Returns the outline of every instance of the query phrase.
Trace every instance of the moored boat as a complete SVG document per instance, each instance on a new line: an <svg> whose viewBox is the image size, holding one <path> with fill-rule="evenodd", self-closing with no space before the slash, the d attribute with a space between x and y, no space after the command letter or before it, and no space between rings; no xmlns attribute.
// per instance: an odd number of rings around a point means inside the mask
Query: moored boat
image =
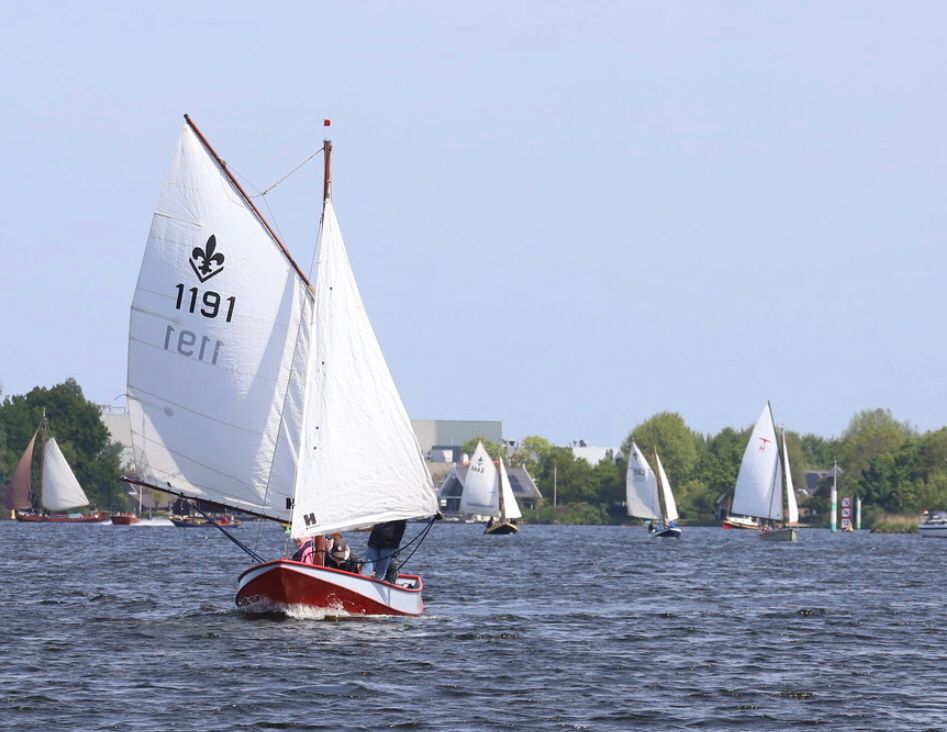
<svg viewBox="0 0 947 732"><path fill-rule="evenodd" d="M722 528L727 529L745 529L760 530L760 521L754 517L731 514L722 522Z"/></svg>
<svg viewBox="0 0 947 732"><path fill-rule="evenodd" d="M927 519L917 526L917 532L921 537L938 538L947 538L947 511L936 511L928 515Z"/></svg>

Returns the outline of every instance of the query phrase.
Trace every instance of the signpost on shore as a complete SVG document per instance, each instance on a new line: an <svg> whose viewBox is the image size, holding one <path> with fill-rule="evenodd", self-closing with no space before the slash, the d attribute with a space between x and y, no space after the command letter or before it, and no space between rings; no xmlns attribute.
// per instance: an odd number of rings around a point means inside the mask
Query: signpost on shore
<svg viewBox="0 0 947 732"><path fill-rule="evenodd" d="M831 512L830 527L832 532L836 532L837 528L837 511L838 507L837 502L837 461L834 461L833 470L833 482L831 490Z"/></svg>

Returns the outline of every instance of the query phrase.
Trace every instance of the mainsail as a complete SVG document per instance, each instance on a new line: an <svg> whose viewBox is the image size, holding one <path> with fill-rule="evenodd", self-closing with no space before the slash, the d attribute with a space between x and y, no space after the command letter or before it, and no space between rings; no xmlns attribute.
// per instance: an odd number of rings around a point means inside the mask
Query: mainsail
<svg viewBox="0 0 947 732"><path fill-rule="evenodd" d="M278 519L288 519L300 446L308 361L312 294L304 278L198 134L188 123L180 134L172 165L155 211L131 310L128 361L128 399L134 456L139 479L154 486Z"/></svg>
<svg viewBox="0 0 947 732"><path fill-rule="evenodd" d="M661 513L659 501L656 475L641 452L636 443L632 440L629 456L626 478L626 495L627 513L631 516L644 519L661 519Z"/></svg>
<svg viewBox="0 0 947 732"><path fill-rule="evenodd" d="M659 455L655 451L655 456L658 469L658 475L660 480L662 493L665 505L665 518L669 521L676 521L679 517L670 484Z"/></svg>
<svg viewBox="0 0 947 732"><path fill-rule="evenodd" d="M36 431L30 440L18 463L11 480L6 489L4 505L9 509L14 510L26 510L32 508L31 495L31 468L34 446L37 432Z"/></svg>
<svg viewBox="0 0 947 732"><path fill-rule="evenodd" d="M756 423L745 451L738 474L731 511L736 514L778 520L782 518L781 483L782 472L779 461L779 449L770 406L767 402Z"/></svg>
<svg viewBox="0 0 947 732"><path fill-rule="evenodd" d="M297 537L366 526L391 520L430 516L438 511L437 497L426 463L358 292L332 202L326 198L317 257L313 335L313 359L305 411L305 428L292 519L292 536Z"/></svg>
<svg viewBox="0 0 947 732"><path fill-rule="evenodd" d="M497 473L496 467L486 451L482 442L479 442L472 456L464 482L459 509L460 513L488 516L497 516L499 503Z"/></svg>
<svg viewBox="0 0 947 732"><path fill-rule="evenodd" d="M501 503L500 518L509 520L521 518L522 514L514 495L507 471L502 458L500 458L498 475L500 484L500 488L498 492L501 499Z"/></svg>
<svg viewBox="0 0 947 732"><path fill-rule="evenodd" d="M89 501L54 438L50 438L45 444L43 459L42 492L42 506L50 511L62 511L87 505Z"/></svg>

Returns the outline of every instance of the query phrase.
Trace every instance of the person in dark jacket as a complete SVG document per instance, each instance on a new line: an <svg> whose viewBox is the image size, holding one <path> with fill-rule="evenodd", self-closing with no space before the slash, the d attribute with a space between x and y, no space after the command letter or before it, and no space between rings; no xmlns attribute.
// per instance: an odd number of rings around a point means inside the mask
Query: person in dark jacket
<svg viewBox="0 0 947 732"><path fill-rule="evenodd" d="M397 520L374 525L369 538L365 565L376 579L385 580L392 560L400 545L406 527L406 520Z"/></svg>
<svg viewBox="0 0 947 732"><path fill-rule="evenodd" d="M336 538L331 549L326 555L325 562L325 566L357 574L361 572L361 565L358 558L350 548L345 540L340 538Z"/></svg>

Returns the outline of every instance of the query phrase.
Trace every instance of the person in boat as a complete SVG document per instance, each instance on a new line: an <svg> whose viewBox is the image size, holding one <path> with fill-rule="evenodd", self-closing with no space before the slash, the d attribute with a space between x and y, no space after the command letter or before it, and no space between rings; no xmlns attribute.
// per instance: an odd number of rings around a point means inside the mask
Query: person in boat
<svg viewBox="0 0 947 732"><path fill-rule="evenodd" d="M295 561L311 564L315 564L315 537L311 537L297 540L297 549L291 558Z"/></svg>
<svg viewBox="0 0 947 732"><path fill-rule="evenodd" d="M651 519L648 526L648 532L651 533L655 533L656 529L654 519Z"/></svg>
<svg viewBox="0 0 947 732"><path fill-rule="evenodd" d="M386 579L389 567L400 546L401 540L406 528L406 520L402 519L378 524L374 526L370 535L366 555L366 568L370 567L373 578L382 580Z"/></svg>
<svg viewBox="0 0 947 732"><path fill-rule="evenodd" d="M361 572L361 564L344 539L334 539L332 548L326 553L325 566L357 574Z"/></svg>

